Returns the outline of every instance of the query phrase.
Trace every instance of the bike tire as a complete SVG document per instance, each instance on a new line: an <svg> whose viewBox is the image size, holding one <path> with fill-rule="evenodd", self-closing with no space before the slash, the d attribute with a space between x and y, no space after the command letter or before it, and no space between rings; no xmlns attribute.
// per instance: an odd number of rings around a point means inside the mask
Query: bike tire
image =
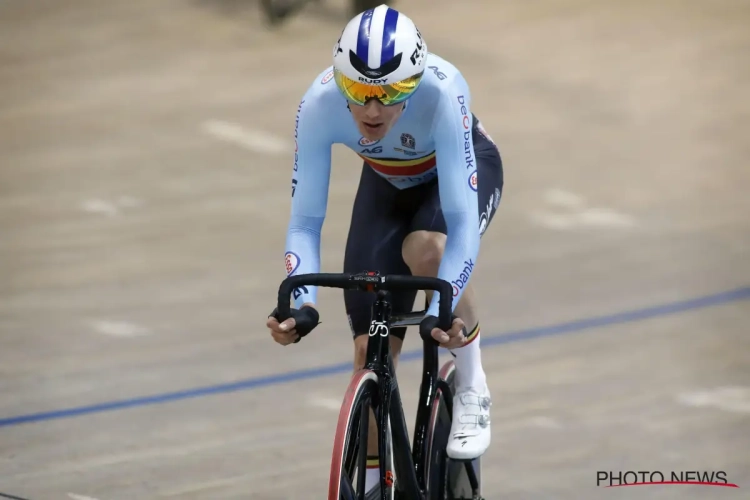
<svg viewBox="0 0 750 500"><path fill-rule="evenodd" d="M373 401L377 401L379 390L377 375L370 370L364 369L354 374L346 391L339 414L332 454L329 481L328 500L358 500L357 490L364 477L360 472L364 466L367 455L367 428L362 435L362 423L363 415L367 414L367 419L371 418L369 411L373 406Z"/></svg>
<svg viewBox="0 0 750 500"><path fill-rule="evenodd" d="M449 492L448 465L448 458L445 450L450 436L451 416L448 412L446 399L452 400L453 394L443 394L442 388L438 388L435 395L428 430L429 441L428 454L429 461L427 465L425 482L427 486L427 492L426 499L431 500L443 500L450 499ZM438 378L447 381L452 380L455 368L450 360L440 370Z"/></svg>

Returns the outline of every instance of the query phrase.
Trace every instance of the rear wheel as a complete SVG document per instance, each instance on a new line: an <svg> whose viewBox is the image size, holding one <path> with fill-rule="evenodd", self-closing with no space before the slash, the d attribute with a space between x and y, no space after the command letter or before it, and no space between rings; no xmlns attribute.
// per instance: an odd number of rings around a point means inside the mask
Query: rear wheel
<svg viewBox="0 0 750 500"><path fill-rule="evenodd" d="M371 412L377 404L379 391L377 374L369 370L359 370L353 377L346 392L340 411L335 437L330 470L328 500L366 500L365 481L369 421L373 416ZM393 492L391 487L388 492L388 498L392 498ZM386 461L390 462L390 452ZM388 469L393 470L391 465Z"/></svg>
<svg viewBox="0 0 750 500"><path fill-rule="evenodd" d="M462 461L454 461L447 457L446 448L450 435L452 416L448 406L452 407L452 402L455 391L455 366L452 360L445 363L441 369L438 378L446 382L450 389L450 394L443 394L442 390L438 389L429 429L431 440L431 445L429 451L430 462L427 469L428 500L481 500L481 476L480 459L473 460L471 464L479 484L479 488L475 492L466 470L467 463Z"/></svg>

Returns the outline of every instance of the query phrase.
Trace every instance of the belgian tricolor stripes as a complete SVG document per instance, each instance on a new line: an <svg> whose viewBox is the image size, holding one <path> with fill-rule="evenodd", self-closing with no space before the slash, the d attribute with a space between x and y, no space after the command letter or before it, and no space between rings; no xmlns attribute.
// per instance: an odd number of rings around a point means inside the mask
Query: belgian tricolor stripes
<svg viewBox="0 0 750 500"><path fill-rule="evenodd" d="M435 167L436 163L436 152L430 154L413 160L399 159L387 159L373 158L358 154L361 158L377 172L384 175L393 176L414 176L423 174Z"/></svg>
<svg viewBox="0 0 750 500"><path fill-rule="evenodd" d="M480 331L479 325L477 322L477 324L472 331L468 333L466 343L461 347L464 347L476 339Z"/></svg>

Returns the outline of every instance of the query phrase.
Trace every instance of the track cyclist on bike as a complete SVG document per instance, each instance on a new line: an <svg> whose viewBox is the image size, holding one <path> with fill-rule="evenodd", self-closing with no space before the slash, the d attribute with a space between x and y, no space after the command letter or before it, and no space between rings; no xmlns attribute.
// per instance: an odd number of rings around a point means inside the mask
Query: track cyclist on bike
<svg viewBox="0 0 750 500"><path fill-rule="evenodd" d="M333 65L316 77L304 96L297 110L291 216L288 228L285 259L287 275L320 272L320 233L326 212L331 162L331 148L334 143L344 144L360 156L364 162L352 214L344 261L344 272L378 271L383 274L409 274L441 278L453 284L455 321L447 332L434 328L431 336L455 356L456 383L451 434L446 453L453 459L474 459L485 453L490 443L490 395L481 361L479 324L475 298L470 279L476 266L481 237L491 221L500 200L503 184L502 162L498 149L471 111L470 89L460 72L449 62L427 51L427 45L410 18L382 4L357 16L347 24L333 50ZM267 324L275 341L283 345L297 342L318 324L315 287L295 289L293 316L280 325L273 313ZM371 307L376 294L345 290L344 301L354 339L354 370L364 367ZM393 293L394 313L410 312L417 293ZM392 328L390 339L395 364L406 328ZM437 316L438 303L436 295L429 298L428 315ZM368 470L367 483L377 484L378 469ZM377 441L371 438L368 455L377 457Z"/></svg>

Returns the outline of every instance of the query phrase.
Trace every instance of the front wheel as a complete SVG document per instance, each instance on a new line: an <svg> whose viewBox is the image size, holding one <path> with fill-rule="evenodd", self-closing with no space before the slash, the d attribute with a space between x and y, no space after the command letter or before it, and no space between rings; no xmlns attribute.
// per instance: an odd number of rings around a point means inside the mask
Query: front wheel
<svg viewBox="0 0 750 500"><path fill-rule="evenodd" d="M333 448L329 481L328 500L366 500L365 482L369 421L373 416L379 394L378 377L374 372L364 369L359 371L352 377L340 410ZM392 485L388 492L388 498L392 498L393 490ZM393 458L387 453L387 462ZM392 466L387 468L392 471Z"/></svg>
<svg viewBox="0 0 750 500"><path fill-rule="evenodd" d="M427 454L428 460L426 470L427 500L448 500L453 498L449 495L448 468L448 458L445 451L450 434L451 418L449 407L452 401L452 393L445 394L442 388L438 386L434 397L430 419L428 426L429 445ZM455 368L452 361L448 361L441 369L438 376L440 380L446 381L449 377L451 381Z"/></svg>

